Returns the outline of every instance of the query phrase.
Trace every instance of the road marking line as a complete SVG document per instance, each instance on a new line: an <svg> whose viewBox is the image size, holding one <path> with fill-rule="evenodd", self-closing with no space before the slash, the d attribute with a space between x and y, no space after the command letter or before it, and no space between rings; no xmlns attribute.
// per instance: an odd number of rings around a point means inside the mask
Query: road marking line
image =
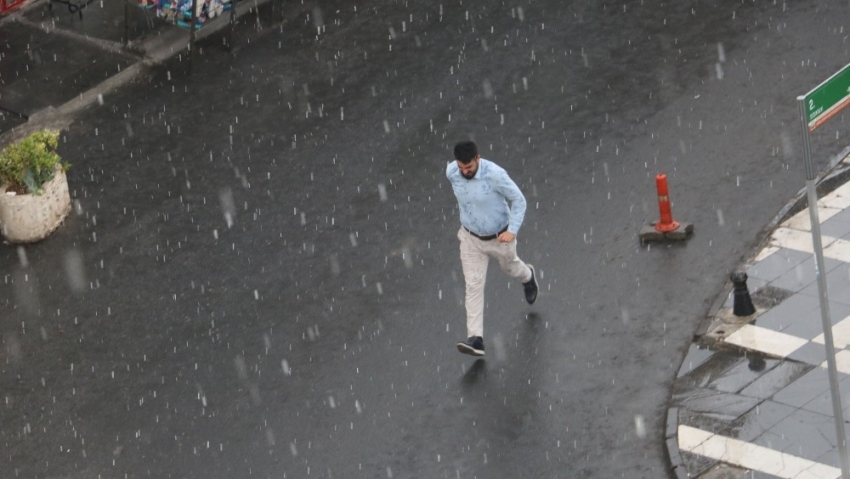
<svg viewBox="0 0 850 479"><path fill-rule="evenodd" d="M786 479L834 479L840 477L841 471L837 468L740 440L715 434L685 425L678 425L678 442L680 450L703 456L744 468L769 474Z"/></svg>

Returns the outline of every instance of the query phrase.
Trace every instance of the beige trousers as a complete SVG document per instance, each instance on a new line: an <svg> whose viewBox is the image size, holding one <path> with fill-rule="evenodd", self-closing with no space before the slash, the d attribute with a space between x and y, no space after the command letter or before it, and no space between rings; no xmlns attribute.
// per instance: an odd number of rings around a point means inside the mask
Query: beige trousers
<svg viewBox="0 0 850 479"><path fill-rule="evenodd" d="M501 243L496 239L484 241L473 236L462 226L458 232L458 238L460 242L460 255L466 286L465 305L467 313L467 323L468 337L477 336L483 336L484 291L488 265L491 257L497 260L502 270L511 277L518 278L524 283L531 280L532 274L530 269L517 255L517 244L516 239L510 243Z"/></svg>

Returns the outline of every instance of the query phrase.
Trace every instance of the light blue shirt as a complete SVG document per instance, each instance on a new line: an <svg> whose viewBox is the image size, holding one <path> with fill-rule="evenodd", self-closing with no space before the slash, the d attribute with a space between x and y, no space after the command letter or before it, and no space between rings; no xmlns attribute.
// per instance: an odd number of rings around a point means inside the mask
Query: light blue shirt
<svg viewBox="0 0 850 479"><path fill-rule="evenodd" d="M448 162L446 173L458 202L461 224L471 232L484 236L499 233L507 224L509 233L517 234L522 224L526 210L526 200L521 191L503 168L488 160L481 158L476 175L471 179L467 179L461 174L456 161Z"/></svg>

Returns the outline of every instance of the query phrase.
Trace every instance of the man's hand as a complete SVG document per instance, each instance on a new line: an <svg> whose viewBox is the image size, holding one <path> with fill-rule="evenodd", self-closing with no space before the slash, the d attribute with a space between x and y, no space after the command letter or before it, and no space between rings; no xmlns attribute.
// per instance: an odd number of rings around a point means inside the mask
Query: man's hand
<svg viewBox="0 0 850 479"><path fill-rule="evenodd" d="M516 236L516 235L507 231L505 231L498 236L498 241L501 243L509 243L515 240Z"/></svg>

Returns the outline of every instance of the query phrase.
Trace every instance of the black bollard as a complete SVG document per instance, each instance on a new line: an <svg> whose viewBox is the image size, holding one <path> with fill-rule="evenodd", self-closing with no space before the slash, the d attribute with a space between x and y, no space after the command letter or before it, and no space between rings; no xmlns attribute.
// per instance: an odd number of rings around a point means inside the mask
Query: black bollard
<svg viewBox="0 0 850 479"><path fill-rule="evenodd" d="M734 302L733 311L734 315L740 317L749 316L755 313L756 311L751 299L746 283L748 277L746 273L742 272L738 272L731 275L731 280L734 285Z"/></svg>

